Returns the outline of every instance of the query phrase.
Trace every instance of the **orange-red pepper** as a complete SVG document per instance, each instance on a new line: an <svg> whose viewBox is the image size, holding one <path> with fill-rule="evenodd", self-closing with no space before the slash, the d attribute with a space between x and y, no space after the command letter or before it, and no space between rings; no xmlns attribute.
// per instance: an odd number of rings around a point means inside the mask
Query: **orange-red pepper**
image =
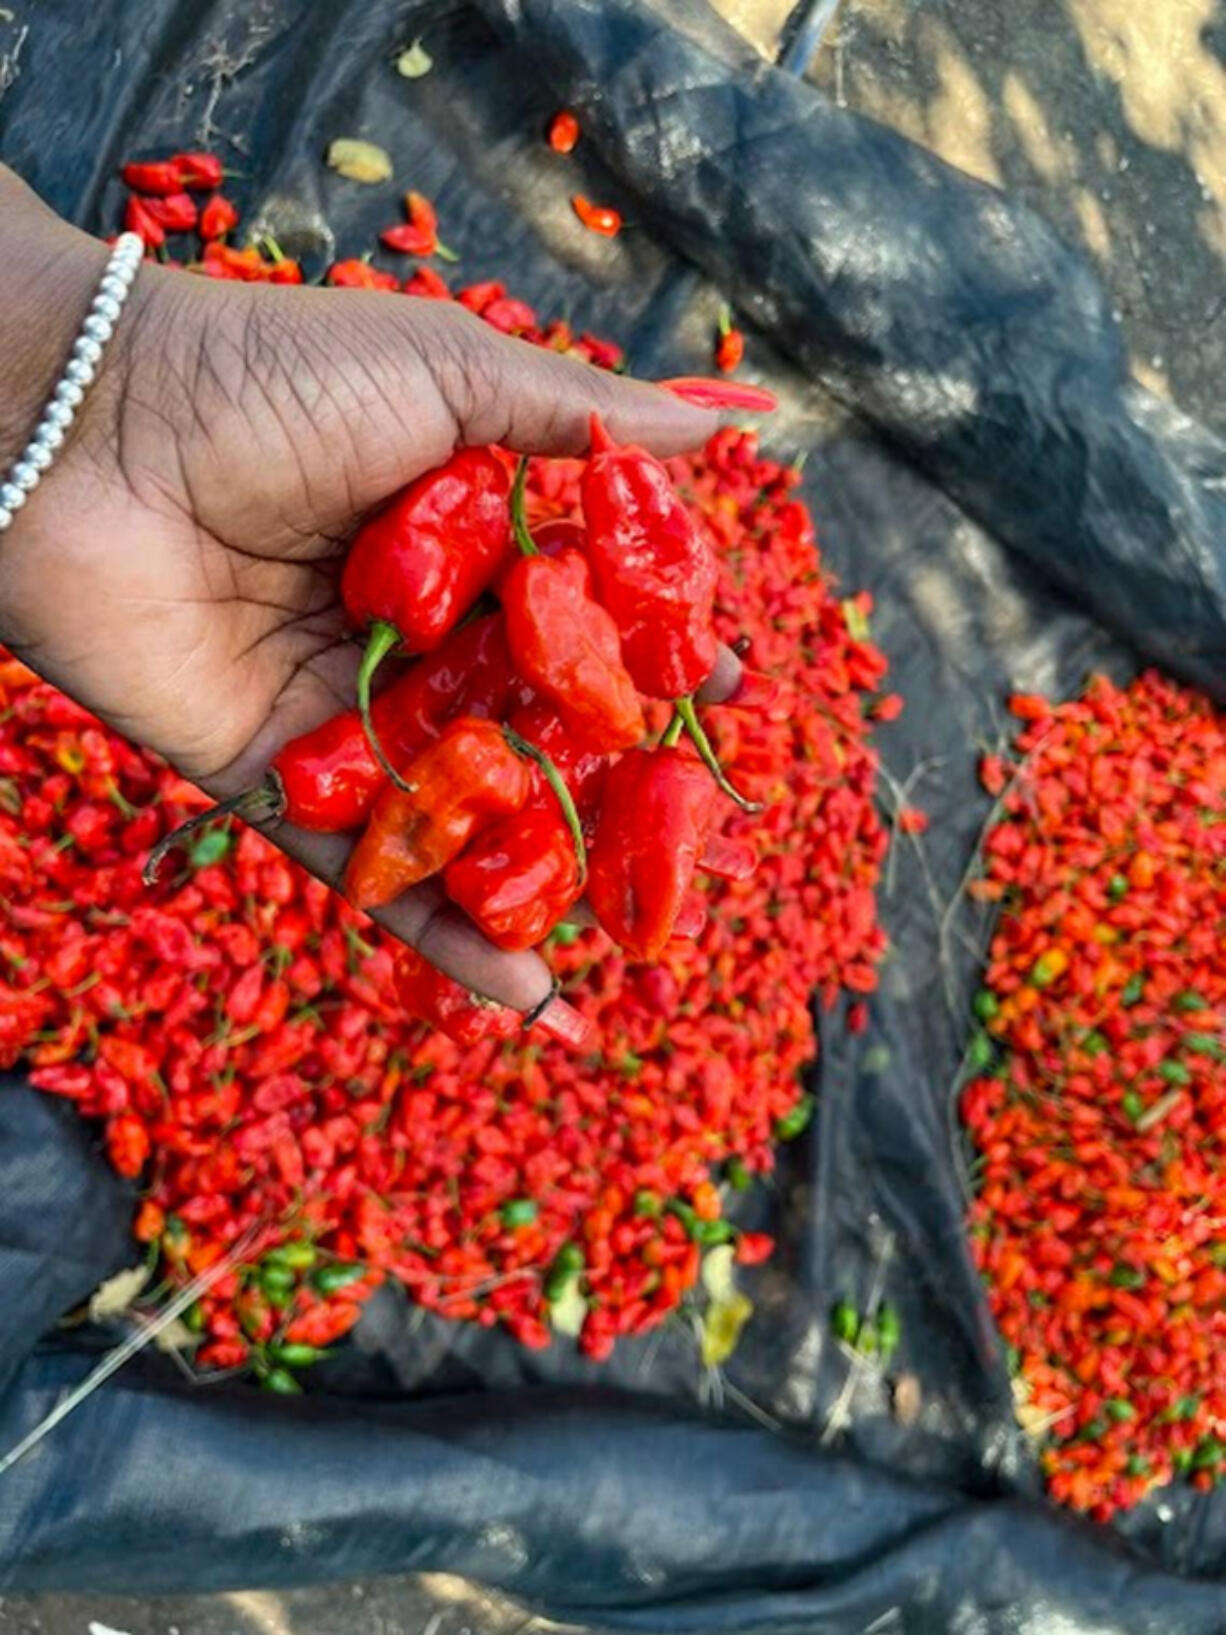
<svg viewBox="0 0 1226 1635"><path fill-rule="evenodd" d="M622 218L619 211L612 207L595 205L583 195L575 194L571 201L574 212L585 228L599 235L612 238L620 232L622 225Z"/></svg>
<svg viewBox="0 0 1226 1635"><path fill-rule="evenodd" d="M552 117L548 128L547 139L552 151L561 154L569 154L575 147L580 137L580 125L575 115L568 110L561 110Z"/></svg>
<svg viewBox="0 0 1226 1635"><path fill-rule="evenodd" d="M527 763L510 745L502 728L488 721L467 715L450 723L440 736L407 765L404 787L387 786L377 799L364 832L351 854L344 881L345 894L356 907L368 910L388 903L414 885L443 869L485 825L524 806L532 785Z"/></svg>

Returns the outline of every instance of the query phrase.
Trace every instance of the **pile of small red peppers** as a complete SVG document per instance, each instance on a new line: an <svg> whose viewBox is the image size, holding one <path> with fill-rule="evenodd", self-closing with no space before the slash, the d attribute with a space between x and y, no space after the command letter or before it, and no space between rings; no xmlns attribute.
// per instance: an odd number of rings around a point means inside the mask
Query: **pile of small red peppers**
<svg viewBox="0 0 1226 1635"><path fill-rule="evenodd" d="M1103 1520L1180 1476L1204 1491L1226 1476L1226 869L1226 720L1206 699L1152 672L1123 689L1096 677L1080 699L1056 706L1030 694L1013 698L1012 711L1026 723L1011 758L987 756L980 773L1003 813L988 833L973 897L1002 905L969 1054L973 1076L961 1095L962 1114L978 1152L969 1233L996 1320L1012 1352L1021 1421L1037 1437L1049 1491L1056 1500Z"/></svg>
<svg viewBox="0 0 1226 1635"><path fill-rule="evenodd" d="M882 687L886 663L863 635L869 597L839 602L822 573L795 471L760 457L751 435L721 431L701 454L659 465L595 429L590 461L533 461L521 471L497 451L469 450L461 495L497 499L499 542L480 572L503 606L456 622L371 702L378 747L401 770L429 756L439 800L412 846L441 866L446 889L506 947L541 940L583 1032L525 1033L518 1015L476 1002L246 827L222 816L182 837L151 887L141 881L151 850L207 803L156 758L133 748L13 660L0 659L0 1065L26 1064L36 1085L100 1121L111 1164L140 1188L134 1231L176 1283L215 1267L238 1242L249 1246L188 1313L196 1366L251 1369L270 1390L297 1390L300 1372L356 1322L368 1295L390 1278L428 1309L542 1345L563 1325L592 1359L665 1320L694 1290L705 1250L727 1242L746 1265L771 1253L771 1238L737 1228L726 1207L810 1116L803 1080L817 1050L809 1002L872 992L884 945L874 895L888 836L875 808L870 725L901 707ZM383 803L416 798L388 781L356 710L318 730L314 765L279 756L266 792L309 826L357 827ZM538 318L494 283L455 296L497 327L616 366L618 349ZM708 671L716 638L735 644L759 679L698 723L704 751L673 743L690 693ZM647 563L638 585L666 614L663 641L644 640L620 553L635 543L619 495L634 515L660 508L676 553ZM583 874L622 943L559 918ZM652 810L650 846L603 786L614 778ZM555 635L565 619L582 632L582 652L559 667ZM477 798L465 774L475 755L498 767ZM338 262L329 281L367 284L375 268ZM424 266L409 281L410 292L453 298ZM593 517L626 537L590 550ZM659 843L662 824L676 836L682 875ZM670 574L693 588L670 612ZM714 765L742 796L737 805L718 790ZM452 516L432 473L436 521Z"/></svg>

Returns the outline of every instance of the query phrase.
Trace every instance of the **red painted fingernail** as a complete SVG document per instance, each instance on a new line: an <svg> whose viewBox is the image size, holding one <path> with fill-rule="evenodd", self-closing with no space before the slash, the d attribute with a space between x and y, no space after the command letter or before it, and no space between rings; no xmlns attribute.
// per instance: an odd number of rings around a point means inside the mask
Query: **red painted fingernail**
<svg viewBox="0 0 1226 1635"><path fill-rule="evenodd" d="M554 997L531 1025L539 1027L551 1037L576 1049L589 1048L595 1041L595 1030L592 1024L576 1009L561 997Z"/></svg>
<svg viewBox="0 0 1226 1635"><path fill-rule="evenodd" d="M765 711L777 703L781 695L781 687L777 678L743 667L737 687L728 697L720 701L720 706L748 710Z"/></svg>
<svg viewBox="0 0 1226 1635"><path fill-rule="evenodd" d="M720 409L737 409L750 412L771 413L778 409L778 401L774 394L764 388L747 384L705 377L674 377L656 383L679 398L701 408Z"/></svg>
<svg viewBox="0 0 1226 1635"><path fill-rule="evenodd" d="M757 851L751 843L732 840L720 835L711 835L698 865L703 871L727 880L746 880L754 874L758 861Z"/></svg>

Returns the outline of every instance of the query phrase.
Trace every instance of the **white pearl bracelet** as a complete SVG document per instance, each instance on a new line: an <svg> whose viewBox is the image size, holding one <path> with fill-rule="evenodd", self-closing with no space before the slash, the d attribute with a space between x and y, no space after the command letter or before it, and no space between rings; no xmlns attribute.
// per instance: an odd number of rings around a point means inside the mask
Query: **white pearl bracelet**
<svg viewBox="0 0 1226 1635"><path fill-rule="evenodd" d="M107 342L111 339L144 255L144 244L136 233L120 234L62 376L54 390L34 434L0 486L0 534L8 528L55 458L95 377Z"/></svg>

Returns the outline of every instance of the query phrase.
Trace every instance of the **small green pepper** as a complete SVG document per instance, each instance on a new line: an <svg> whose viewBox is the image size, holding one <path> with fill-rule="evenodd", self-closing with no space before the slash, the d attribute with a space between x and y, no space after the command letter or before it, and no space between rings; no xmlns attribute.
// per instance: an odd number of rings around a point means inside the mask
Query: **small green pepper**
<svg viewBox="0 0 1226 1635"><path fill-rule="evenodd" d="M304 1343L289 1342L270 1348L270 1354L275 1362L289 1368L296 1368L310 1366L326 1358L330 1353L326 1350Z"/></svg>
<svg viewBox="0 0 1226 1635"><path fill-rule="evenodd" d="M861 1321L856 1310L847 1300L839 1300L831 1310L831 1330L837 1339L848 1344L855 1344Z"/></svg>
<svg viewBox="0 0 1226 1635"><path fill-rule="evenodd" d="M1121 1423L1129 1421L1136 1417L1136 1411L1133 1405L1125 1398L1115 1397L1107 1400L1105 1404L1105 1411L1112 1420Z"/></svg>
<svg viewBox="0 0 1226 1635"><path fill-rule="evenodd" d="M975 996L972 1007L977 1020L987 1023L998 1015L1000 1007L997 997L991 990L984 989L979 991Z"/></svg>
<svg viewBox="0 0 1226 1635"><path fill-rule="evenodd" d="M262 1388L276 1394L301 1394L302 1386L286 1368L277 1367L269 1371L262 1380Z"/></svg>
<svg viewBox="0 0 1226 1635"><path fill-rule="evenodd" d="M774 1133L777 1140L786 1141L796 1138L806 1129L810 1122L814 1111L814 1100L812 1096L805 1094L791 1111L775 1122Z"/></svg>
<svg viewBox="0 0 1226 1635"><path fill-rule="evenodd" d="M285 1267L296 1271L309 1269L314 1266L317 1259L317 1251L313 1245L304 1241L292 1241L279 1246L268 1251L264 1258L264 1264Z"/></svg>
<svg viewBox="0 0 1226 1635"><path fill-rule="evenodd" d="M365 1274L365 1269L360 1265L339 1262L325 1265L316 1269L310 1279L313 1287L321 1294L329 1295L339 1292L360 1280Z"/></svg>
<svg viewBox="0 0 1226 1635"><path fill-rule="evenodd" d="M538 1219L539 1205L535 1199L524 1197L509 1200L501 1208L501 1219L504 1226L513 1229L531 1225Z"/></svg>
<svg viewBox="0 0 1226 1635"><path fill-rule="evenodd" d="M655 1193L647 1189L639 1189L635 1195L633 1205L634 1214L639 1217L658 1217L662 1212L663 1207L660 1199Z"/></svg>
<svg viewBox="0 0 1226 1635"><path fill-rule="evenodd" d="M901 1321L896 1309L888 1304L883 1304L877 1313L877 1332L882 1352L887 1356L896 1350L901 1340Z"/></svg>
<svg viewBox="0 0 1226 1635"><path fill-rule="evenodd" d="M976 1031L971 1040L968 1050L968 1063L975 1071L984 1071L991 1066L995 1056L995 1049L992 1041L987 1032L981 1029Z"/></svg>
<svg viewBox="0 0 1226 1635"><path fill-rule="evenodd" d="M188 857L192 869L201 869L221 862L230 851L232 842L229 832L223 827L217 827L204 831L189 848Z"/></svg>
<svg viewBox="0 0 1226 1635"><path fill-rule="evenodd" d="M729 1184L735 1191L743 1191L748 1190L752 1183L752 1175L739 1156L733 1156L728 1160L726 1168L726 1177Z"/></svg>

